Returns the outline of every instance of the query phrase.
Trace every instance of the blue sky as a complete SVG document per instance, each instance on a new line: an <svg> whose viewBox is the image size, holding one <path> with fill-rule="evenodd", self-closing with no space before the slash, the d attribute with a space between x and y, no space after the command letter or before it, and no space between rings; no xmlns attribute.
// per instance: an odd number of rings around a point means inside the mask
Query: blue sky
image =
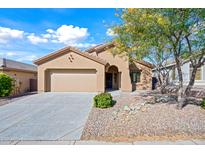
<svg viewBox="0 0 205 154"><path fill-rule="evenodd" d="M0 9L0 56L2 57L20 61L27 63L32 63L32 61L40 57L56 50L65 46L72 45L82 49L88 48L100 43L103 43L113 38L113 34L108 28L120 22L118 18L114 15L117 11L114 9Z"/></svg>

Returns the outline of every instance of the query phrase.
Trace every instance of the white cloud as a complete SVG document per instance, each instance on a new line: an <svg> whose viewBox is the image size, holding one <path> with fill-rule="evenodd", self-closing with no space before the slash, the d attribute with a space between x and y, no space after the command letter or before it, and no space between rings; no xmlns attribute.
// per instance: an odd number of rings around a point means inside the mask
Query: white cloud
<svg viewBox="0 0 205 154"><path fill-rule="evenodd" d="M17 30L4 27L0 27L0 43L6 43L12 39L22 39L24 35L24 31Z"/></svg>
<svg viewBox="0 0 205 154"><path fill-rule="evenodd" d="M47 43L48 41L48 39L42 36L41 38L41 36L37 36L33 33L32 33L27 36L27 37L29 41L33 44L43 43Z"/></svg>
<svg viewBox="0 0 205 154"><path fill-rule="evenodd" d="M61 26L55 30L51 29L47 29L45 34L35 35L37 34L32 33L27 36L28 39L32 44L45 43L49 42L54 43L62 43L62 44L85 48L88 47L93 46L96 44L84 43L80 43L89 36L88 29L86 28L81 28L76 26L70 25L63 25Z"/></svg>
<svg viewBox="0 0 205 154"><path fill-rule="evenodd" d="M45 30L49 33L54 33L55 31L51 29L50 29Z"/></svg>
<svg viewBox="0 0 205 154"><path fill-rule="evenodd" d="M62 44L71 46L75 46L81 48L86 48L91 47L96 45L97 44L89 43L85 42L85 41L89 35L88 29L87 28L70 25L62 25L56 29L48 29L45 31L46 32L41 34L26 32L22 31L8 28L2 27L0 27L0 43L7 43L9 40L14 39L21 39L25 38L24 41L27 40L32 44L36 45L40 43L49 43ZM15 54L10 52L5 56L12 56Z"/></svg>
<svg viewBox="0 0 205 154"><path fill-rule="evenodd" d="M52 37L51 34L42 34L42 37L48 39Z"/></svg>
<svg viewBox="0 0 205 154"><path fill-rule="evenodd" d="M25 56L18 58L15 60L23 62L24 61L30 61L31 62L38 58L36 55L25 55Z"/></svg>
<svg viewBox="0 0 205 154"><path fill-rule="evenodd" d="M7 51L6 56L14 56L19 55L15 52L8 52Z"/></svg>
<svg viewBox="0 0 205 154"><path fill-rule="evenodd" d="M72 45L75 47L82 48L86 48L96 46L96 44L88 43L77 43Z"/></svg>
<svg viewBox="0 0 205 154"><path fill-rule="evenodd" d="M116 36L116 35L113 30L109 28L108 30L107 28L106 34L107 36L111 36L112 37Z"/></svg>
<svg viewBox="0 0 205 154"><path fill-rule="evenodd" d="M39 57L35 54L31 54L31 52L21 51L1 51L0 54L3 58L13 59L17 61L21 61L24 62L22 61L32 62L34 60L38 58Z"/></svg>
<svg viewBox="0 0 205 154"><path fill-rule="evenodd" d="M0 55L3 57L12 57L22 55L18 52L14 51L2 51L1 53L0 51Z"/></svg>
<svg viewBox="0 0 205 154"><path fill-rule="evenodd" d="M72 45L78 43L83 40L89 35L88 30L87 28L81 28L76 26L76 27L72 25L63 25L56 30L48 29L47 31L50 35L51 33L52 40L50 41L57 43L62 43L68 45Z"/></svg>

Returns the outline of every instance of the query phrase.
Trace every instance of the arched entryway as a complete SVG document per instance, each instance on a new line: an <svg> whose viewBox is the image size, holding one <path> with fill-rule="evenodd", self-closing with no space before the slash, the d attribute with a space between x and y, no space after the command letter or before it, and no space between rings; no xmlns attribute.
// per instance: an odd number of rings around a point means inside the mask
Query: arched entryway
<svg viewBox="0 0 205 154"><path fill-rule="evenodd" d="M113 65L109 67L106 72L105 83L106 90L118 90L120 85L120 74L117 67Z"/></svg>

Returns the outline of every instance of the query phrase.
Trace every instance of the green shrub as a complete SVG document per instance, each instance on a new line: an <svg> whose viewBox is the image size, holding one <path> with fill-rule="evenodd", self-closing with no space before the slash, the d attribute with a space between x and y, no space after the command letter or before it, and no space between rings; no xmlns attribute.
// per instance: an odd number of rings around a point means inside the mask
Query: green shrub
<svg viewBox="0 0 205 154"><path fill-rule="evenodd" d="M203 98L201 105L201 107L205 109L205 98Z"/></svg>
<svg viewBox="0 0 205 154"><path fill-rule="evenodd" d="M113 106L113 102L112 97L110 93L102 93L100 94L99 94L94 97L94 106L98 108L105 108L112 107Z"/></svg>
<svg viewBox="0 0 205 154"><path fill-rule="evenodd" d="M0 97L9 96L11 93L13 89L13 79L9 76L3 73L0 73Z"/></svg>

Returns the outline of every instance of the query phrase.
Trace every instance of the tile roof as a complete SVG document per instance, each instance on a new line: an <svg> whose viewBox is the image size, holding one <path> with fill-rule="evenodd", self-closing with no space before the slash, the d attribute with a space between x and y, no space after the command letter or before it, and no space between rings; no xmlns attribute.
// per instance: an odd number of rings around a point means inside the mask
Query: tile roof
<svg viewBox="0 0 205 154"><path fill-rule="evenodd" d="M115 47L114 43L112 42L107 42L109 43L101 44L98 45L85 50L83 51L90 53L95 52L99 52L107 50L107 49Z"/></svg>
<svg viewBox="0 0 205 154"><path fill-rule="evenodd" d="M134 64L135 63L138 63L144 65L148 67L153 68L153 65L152 64L148 62L143 60L139 60L133 59Z"/></svg>
<svg viewBox="0 0 205 154"><path fill-rule="evenodd" d="M0 58L0 67L4 69L8 69L21 70L26 71L37 72L37 67L34 65L24 63L8 59L2 58Z"/></svg>
<svg viewBox="0 0 205 154"><path fill-rule="evenodd" d="M101 52L111 48L115 47L115 46L114 42L108 42L110 43L101 44L93 47L86 50L84 51L88 53L97 52ZM154 66L152 64L143 60L138 60L132 59L134 62L139 63L141 64L149 67L151 68Z"/></svg>
<svg viewBox="0 0 205 154"><path fill-rule="evenodd" d="M87 58L97 62L101 64L106 65L107 63L106 61L96 56L94 56L84 52L82 52L77 48L69 46L64 48L63 48L47 55L38 59L33 62L38 65L39 65L45 62L45 61L49 61L51 59L66 53L71 51L83 56Z"/></svg>

